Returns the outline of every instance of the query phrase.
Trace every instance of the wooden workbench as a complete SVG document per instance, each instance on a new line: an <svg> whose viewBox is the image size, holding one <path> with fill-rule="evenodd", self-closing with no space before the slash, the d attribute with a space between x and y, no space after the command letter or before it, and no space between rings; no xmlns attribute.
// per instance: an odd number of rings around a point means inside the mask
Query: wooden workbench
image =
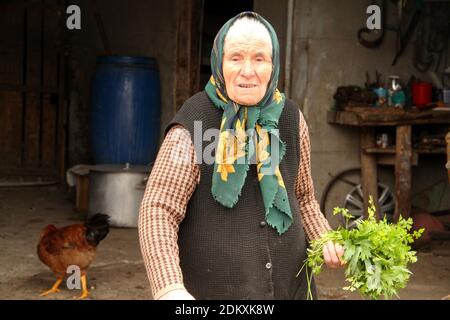
<svg viewBox="0 0 450 320"><path fill-rule="evenodd" d="M367 208L369 194L378 200L377 175L377 163L395 165L395 196L396 200L394 216L394 221L398 220L400 214L405 218L409 216L411 209L411 166L417 163L418 155L426 153L445 153L445 148L431 149L414 149L412 145L412 126L418 125L441 124L450 126L450 108L446 108L422 111L414 108L408 111L397 108L382 108L362 106L347 106L341 111L329 111L327 115L327 123L358 127L361 134L360 138L361 176L364 195L364 207ZM375 135L375 127L392 126L396 128L395 147L382 149L376 146ZM376 212L380 214L379 207Z"/></svg>

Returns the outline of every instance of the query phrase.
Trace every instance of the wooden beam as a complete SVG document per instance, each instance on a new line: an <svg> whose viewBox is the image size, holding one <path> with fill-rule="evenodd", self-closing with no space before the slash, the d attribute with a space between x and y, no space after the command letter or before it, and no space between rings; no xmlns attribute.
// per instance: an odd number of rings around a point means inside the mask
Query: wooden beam
<svg viewBox="0 0 450 320"><path fill-rule="evenodd" d="M86 213L88 212L89 200L89 176L87 175L77 175L76 178L76 202L75 207L77 211L82 213Z"/></svg>
<svg viewBox="0 0 450 320"><path fill-rule="evenodd" d="M41 168L38 172L35 165L29 167L27 166L8 165L4 162L0 163L0 174L2 178L12 178L16 179L18 177L23 178L28 180L32 179L45 180L52 180L55 178L53 169L45 168Z"/></svg>
<svg viewBox="0 0 450 320"><path fill-rule="evenodd" d="M94 15L97 26L97 29L100 35L105 55L111 55L112 53L109 41L104 25L103 21L97 1L98 0L92 0L88 2L90 3L91 9Z"/></svg>
<svg viewBox="0 0 450 320"><path fill-rule="evenodd" d="M362 127L361 130L360 143L361 149L360 153L361 165L361 175L362 187L364 195L364 211L367 218L368 211L367 210L369 202L369 196L373 197L375 203L377 216L375 217L379 219L381 213L380 212L378 202L378 185L377 166L376 155L365 152L365 148L373 148L375 145L375 136L374 129L370 127Z"/></svg>
<svg viewBox="0 0 450 320"><path fill-rule="evenodd" d="M23 162L22 166L27 167L35 166L36 168L40 166L39 156L40 152L41 124L40 120L41 114L40 98L42 94L41 89L42 85L41 80L41 56L42 34L40 26L43 19L42 10L40 7L27 8L27 21L26 25L27 31L26 41L28 50L25 54L24 61L25 74L23 84L23 89L24 108L23 113L25 118L24 125L24 133L23 152L22 156ZM32 88L39 89L36 91L29 90ZM1 90L6 86L0 86Z"/></svg>
<svg viewBox="0 0 450 320"><path fill-rule="evenodd" d="M67 132L68 104L66 96L67 92L67 67L68 61L67 56L60 52L59 57L59 93L60 91L58 105L59 109L58 116L58 122L57 129L58 127L57 152L58 152L57 157L59 176L59 181L65 181L66 172L67 168L66 158L67 152Z"/></svg>
<svg viewBox="0 0 450 320"><path fill-rule="evenodd" d="M414 148L413 150L414 154L446 154L446 148L442 147L430 147L428 148L422 147L420 148ZM368 153L379 154L394 154L397 152L396 151L395 147L391 147L385 148L375 147L377 148L367 148L364 150Z"/></svg>
<svg viewBox="0 0 450 320"><path fill-rule="evenodd" d="M0 1L0 37L1 41L0 64L0 83L5 83L15 85L23 85L24 73L23 67L25 56L26 43L24 41L27 30L25 29L26 13L24 9L17 6L11 1ZM20 166L22 161L23 135L23 127L24 123L23 110L23 95L19 92L4 92L0 91L0 166Z"/></svg>
<svg viewBox="0 0 450 320"><path fill-rule="evenodd" d="M446 124L450 124L450 112L417 111L402 111L388 110L392 108L361 108L350 111L328 111L327 116L327 122L331 124L337 124L353 126L376 126L380 125L387 126L410 125Z"/></svg>
<svg viewBox="0 0 450 320"><path fill-rule="evenodd" d="M394 216L394 221L398 221L400 215L405 218L409 217L411 209L411 186L412 176L411 172L412 158L412 145L411 140L412 130L411 126L398 126L396 129L396 153L395 176L395 194L396 200Z"/></svg>
<svg viewBox="0 0 450 320"><path fill-rule="evenodd" d="M24 85L4 84L0 84L0 91L8 91L24 93L39 94L57 94L58 92L58 88L56 87L41 87L39 84L35 85ZM38 68L39 66L37 63L36 65L31 65L27 67L31 68ZM36 56L31 56L27 59L31 61L31 60L36 58Z"/></svg>
<svg viewBox="0 0 450 320"><path fill-rule="evenodd" d="M395 166L396 164L396 158L395 154L378 154L377 157L377 164L384 165L388 165ZM412 166L418 166L418 159L419 157L417 152L413 152L411 163Z"/></svg>
<svg viewBox="0 0 450 320"><path fill-rule="evenodd" d="M195 93L199 91L200 67L200 52L203 10L203 0L179 0L177 3L177 37L176 60L175 83L175 113L182 105L185 101Z"/></svg>
<svg viewBox="0 0 450 320"><path fill-rule="evenodd" d="M42 42L42 65L41 84L44 86L58 88L59 73L58 56L59 50L58 43L63 39L59 39L60 18L58 16L58 8L47 8L42 11L42 17L43 21L42 28L43 37ZM57 175L58 165L57 159L58 117L59 108L58 101L58 95L41 95L42 107L41 124L42 128L41 143L42 147L41 152L41 166L54 168Z"/></svg>

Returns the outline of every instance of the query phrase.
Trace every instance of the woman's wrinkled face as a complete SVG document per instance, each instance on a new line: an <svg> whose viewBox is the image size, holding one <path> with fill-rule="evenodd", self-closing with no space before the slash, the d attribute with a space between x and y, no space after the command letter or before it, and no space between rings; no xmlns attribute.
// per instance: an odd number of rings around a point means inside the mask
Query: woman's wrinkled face
<svg viewBox="0 0 450 320"><path fill-rule="evenodd" d="M271 46L260 37L254 34L240 34L227 37L224 44L223 67L223 72L227 94L230 99L239 104L249 106L258 104L265 95L272 71Z"/></svg>

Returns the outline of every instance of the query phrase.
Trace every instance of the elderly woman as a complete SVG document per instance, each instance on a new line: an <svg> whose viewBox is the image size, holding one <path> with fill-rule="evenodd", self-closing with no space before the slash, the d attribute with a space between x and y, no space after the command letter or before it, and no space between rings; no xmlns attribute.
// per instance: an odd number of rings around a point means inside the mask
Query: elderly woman
<svg viewBox="0 0 450 320"><path fill-rule="evenodd" d="M307 240L315 239L330 228L315 199L310 170L310 144L307 126L297 105L277 90L279 70L279 45L274 29L264 18L253 12L244 12L228 21L217 34L211 56L212 76L204 90L188 99L166 129L166 134L151 173L141 207L139 222L140 243L154 299L306 299L307 285L305 271L296 275L306 256ZM212 144L215 148L214 164L201 160L208 142L193 139L200 123L202 134L211 129L220 130L220 138ZM329 243L324 249L324 257L328 267L339 267L342 247Z"/></svg>

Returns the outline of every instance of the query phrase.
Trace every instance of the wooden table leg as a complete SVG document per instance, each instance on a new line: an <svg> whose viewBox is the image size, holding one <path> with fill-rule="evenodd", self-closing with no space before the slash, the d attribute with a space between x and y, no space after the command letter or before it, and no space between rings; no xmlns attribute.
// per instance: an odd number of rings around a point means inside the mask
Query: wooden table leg
<svg viewBox="0 0 450 320"><path fill-rule="evenodd" d="M411 209L411 186L412 176L411 172L412 152L411 134L412 130L411 126L398 126L396 129L396 149L395 172L395 194L396 200L394 216L394 221L398 221L400 214L405 218L409 217Z"/></svg>
<svg viewBox="0 0 450 320"><path fill-rule="evenodd" d="M364 197L364 211L366 218L368 213L367 211L369 196L372 196L375 202L377 217L375 218L379 219L380 213L378 202L378 184L377 169L376 156L365 152L365 148L370 148L375 146L375 135L373 127L362 127L361 130L360 143L361 149L360 153L361 167L361 176L362 186Z"/></svg>
<svg viewBox="0 0 450 320"><path fill-rule="evenodd" d="M89 200L89 182L88 175L77 175L76 188L76 210L79 212L86 213L88 212Z"/></svg>

